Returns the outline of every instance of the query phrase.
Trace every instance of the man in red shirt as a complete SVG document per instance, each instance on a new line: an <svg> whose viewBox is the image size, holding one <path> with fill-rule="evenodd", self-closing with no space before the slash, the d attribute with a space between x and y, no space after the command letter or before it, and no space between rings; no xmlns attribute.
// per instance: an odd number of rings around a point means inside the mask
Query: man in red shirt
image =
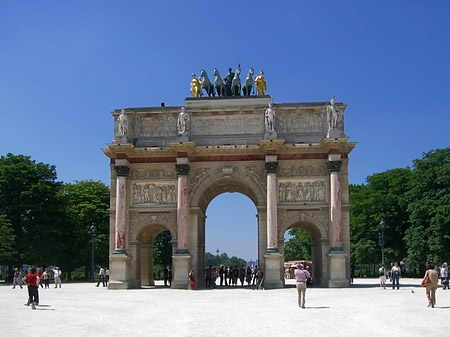
<svg viewBox="0 0 450 337"><path fill-rule="evenodd" d="M32 309L35 310L36 308L35 306L39 304L38 291L38 287L40 279L38 275L37 276L36 267L32 267L29 272L23 279L23 281L27 284L28 288L28 295L29 295L27 303L25 305L29 306L31 304Z"/></svg>

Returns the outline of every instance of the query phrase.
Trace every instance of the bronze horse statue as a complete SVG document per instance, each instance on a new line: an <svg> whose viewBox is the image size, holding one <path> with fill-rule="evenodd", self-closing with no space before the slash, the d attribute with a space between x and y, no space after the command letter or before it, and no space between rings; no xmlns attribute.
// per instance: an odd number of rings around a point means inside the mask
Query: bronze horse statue
<svg viewBox="0 0 450 337"><path fill-rule="evenodd" d="M253 86L253 84L254 82L252 77L254 73L254 69L252 68L250 68L242 89L244 97L245 96L250 96Z"/></svg>
<svg viewBox="0 0 450 337"><path fill-rule="evenodd" d="M206 93L207 93L208 97L215 96L215 93L213 84L211 83L205 70L202 69L200 73L200 77L202 77L202 89L205 89Z"/></svg>
<svg viewBox="0 0 450 337"><path fill-rule="evenodd" d="M217 68L214 68L213 71L214 77L215 75L214 87L216 92L219 97L221 96L225 96L225 85L223 80L220 75L219 70L218 72Z"/></svg>
<svg viewBox="0 0 450 337"><path fill-rule="evenodd" d="M241 71L239 66L236 70L234 77L232 81L231 92L232 90L232 96L240 96L241 90L241 81L239 75Z"/></svg>

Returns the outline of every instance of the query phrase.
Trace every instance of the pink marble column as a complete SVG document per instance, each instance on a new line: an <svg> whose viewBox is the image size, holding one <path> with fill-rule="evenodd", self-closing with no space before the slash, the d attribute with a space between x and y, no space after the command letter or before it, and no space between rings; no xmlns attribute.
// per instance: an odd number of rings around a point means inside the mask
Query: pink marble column
<svg viewBox="0 0 450 337"><path fill-rule="evenodd" d="M177 252L182 254L188 252L187 240L188 218L188 176L190 168L189 164L176 164L176 166L178 177L177 202Z"/></svg>
<svg viewBox="0 0 450 337"><path fill-rule="evenodd" d="M342 233L341 210L341 188L339 176L340 169L342 164L342 160L329 160L327 164L330 174L330 218L332 226L332 248L336 248L341 249L343 245L342 242Z"/></svg>
<svg viewBox="0 0 450 337"><path fill-rule="evenodd" d="M265 166L267 173L267 251L278 251L277 228L277 178L276 173L278 166L278 162L275 161L265 162Z"/></svg>
<svg viewBox="0 0 450 337"><path fill-rule="evenodd" d="M117 176L116 181L116 201L115 224L115 250L119 250L122 251L126 249L126 209L127 211L126 204L127 195L126 190L126 178L129 172L129 168L127 166L119 165L114 167Z"/></svg>

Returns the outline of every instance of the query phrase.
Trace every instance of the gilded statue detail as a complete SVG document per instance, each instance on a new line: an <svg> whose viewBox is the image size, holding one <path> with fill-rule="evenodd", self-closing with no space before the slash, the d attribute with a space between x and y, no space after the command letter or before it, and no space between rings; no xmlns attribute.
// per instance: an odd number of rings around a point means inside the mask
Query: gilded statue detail
<svg viewBox="0 0 450 337"><path fill-rule="evenodd" d="M202 84L200 78L197 78L195 73L192 74L193 79L191 81L191 93L193 97L200 97L201 95L201 90Z"/></svg>
<svg viewBox="0 0 450 337"><path fill-rule="evenodd" d="M255 81L257 93L259 95L265 95L266 89L266 81L263 75L264 75L264 73L261 69L260 74L260 75L255 78Z"/></svg>

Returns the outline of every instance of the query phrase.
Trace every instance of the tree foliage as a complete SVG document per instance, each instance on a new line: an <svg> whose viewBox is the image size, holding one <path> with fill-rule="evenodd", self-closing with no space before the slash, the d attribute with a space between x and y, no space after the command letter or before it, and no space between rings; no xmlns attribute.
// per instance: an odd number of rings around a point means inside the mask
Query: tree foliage
<svg viewBox="0 0 450 337"><path fill-rule="evenodd" d="M289 234L291 237L284 245L284 257L285 261L306 260L311 260L311 238L309 234L305 231L299 228L294 228L289 230Z"/></svg>
<svg viewBox="0 0 450 337"><path fill-rule="evenodd" d="M229 257L226 252L219 255L218 253L214 255L214 254L207 252L205 254L205 266L209 266L220 267L220 265L223 265L228 267L243 266L247 266L247 262L243 259L235 256Z"/></svg>
<svg viewBox="0 0 450 337"><path fill-rule="evenodd" d="M153 246L153 254L154 266L159 266L163 268L168 265L172 265L172 236L169 230L166 230L157 235L154 241Z"/></svg>
<svg viewBox="0 0 450 337"><path fill-rule="evenodd" d="M65 230L64 204L62 193L62 184L56 181L56 167L41 163L37 163L26 156L8 154L0 157L0 215L4 216L11 225L15 239L10 262L15 264L24 263L43 265L47 263L55 263L63 245L62 236Z"/></svg>
<svg viewBox="0 0 450 337"><path fill-rule="evenodd" d="M66 270L70 271L79 266L84 266L88 270L91 263L92 237L91 226L95 226L95 261L96 265L107 266L109 257L109 201L110 191L108 187L100 182L88 180L64 185L64 192L66 212L67 230L64 234L64 246L65 266Z"/></svg>
<svg viewBox="0 0 450 337"><path fill-rule="evenodd" d="M7 264L18 253L15 249L15 245L16 235L14 234L14 230L11 223L5 215L0 215L0 264Z"/></svg>
<svg viewBox="0 0 450 337"><path fill-rule="evenodd" d="M355 263L381 263L381 247L380 236L381 232L380 223L383 218L386 224L384 232L385 261L399 261L406 258L406 248L404 240L405 232L409 226L407 209L408 205L406 196L411 177L411 169L394 169L381 173L375 174L367 178L367 185L350 185L350 200L351 204L350 217L350 223L352 258Z"/></svg>
<svg viewBox="0 0 450 337"><path fill-rule="evenodd" d="M406 238L408 253L408 262L413 265L420 268L425 261L432 261L436 263L450 260L450 252L448 248L450 245L450 148L431 151L423 155L422 159L414 160L414 166L413 177L408 196L409 203L408 210L410 214L410 221L411 225L406 234Z"/></svg>

